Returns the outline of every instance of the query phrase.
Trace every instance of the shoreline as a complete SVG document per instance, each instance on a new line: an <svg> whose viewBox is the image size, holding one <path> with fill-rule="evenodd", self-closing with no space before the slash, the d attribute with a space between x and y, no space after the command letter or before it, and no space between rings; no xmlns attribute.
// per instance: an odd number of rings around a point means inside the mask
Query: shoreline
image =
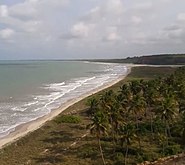
<svg viewBox="0 0 185 165"><path fill-rule="evenodd" d="M129 76L127 75L131 72L131 68L135 65L125 65L127 68L127 72L123 75L117 78L117 79L110 82L106 83L100 87L84 94L79 97L76 98L68 101L62 105L58 108L53 110L48 114L35 120L22 124L16 127L15 130L10 133L4 137L0 138L0 149L1 149L13 143L21 138L38 129L43 126L46 122L51 120L53 119L63 112L69 107L78 102L86 98L107 88L108 88L122 80L126 77Z"/></svg>

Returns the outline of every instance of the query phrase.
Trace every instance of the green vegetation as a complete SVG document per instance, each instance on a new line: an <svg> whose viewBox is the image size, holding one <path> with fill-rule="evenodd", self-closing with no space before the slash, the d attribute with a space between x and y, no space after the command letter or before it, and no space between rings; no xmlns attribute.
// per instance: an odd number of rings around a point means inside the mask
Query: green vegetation
<svg viewBox="0 0 185 165"><path fill-rule="evenodd" d="M79 116L69 115L62 115L64 116L60 116L55 119L55 121L57 124L66 123L76 123L77 124L81 122L81 118Z"/></svg>
<svg viewBox="0 0 185 165"><path fill-rule="evenodd" d="M0 151L0 165L21 165L25 164L32 165L42 164L53 165L68 165L72 164L79 165L98 165L103 164L102 155L107 165L122 165L126 161L127 164L135 164L144 160L154 160L165 155L181 152L184 143L185 131L182 132L185 121L179 113L168 120L164 123L165 120L160 120L160 118L155 118L154 114L159 115L152 108L140 109L138 113L133 107L129 110L128 117L122 114L123 107L127 105L128 103L119 98L121 105L116 103L108 108L114 109L113 113L107 114L112 118L107 118L104 112L96 115L96 119L92 117L100 107L100 102L106 105L111 104L116 96L120 95L125 87L129 87L132 81L142 82L141 79L146 83L151 81L159 75L164 80L172 74L177 68L149 67L137 67L132 69L132 73L123 80L113 86L81 101L71 106L53 120L47 122L44 126L6 147ZM68 116L69 112L74 116L80 119L80 123L71 123L61 122L62 116ZM166 142L166 137L165 132L166 124L170 126L170 131L171 137L167 133L168 141L168 145ZM92 133L85 137L81 138L91 127ZM103 127L100 133L95 131L98 125ZM135 97L134 100L141 104L139 98ZM147 117L145 119L145 110L148 109ZM70 146L70 145L77 141L76 145ZM183 103L181 103L181 108L183 111ZM100 151L100 144L101 146L102 154ZM122 121L118 123L114 121ZM120 113L122 115L116 115ZM95 125L98 120L99 122ZM109 95L111 99L109 100Z"/></svg>
<svg viewBox="0 0 185 165"><path fill-rule="evenodd" d="M129 57L125 59L114 59L106 60L108 59L91 60L89 61L100 62L104 62L121 63L126 63L141 64L158 65L184 65L185 63L185 54L165 54L161 55L156 55L144 56L136 57L138 56L133 57Z"/></svg>
<svg viewBox="0 0 185 165"><path fill-rule="evenodd" d="M169 75L174 72L175 68L167 67L152 67L145 66L141 67L136 67L132 68L132 72L130 74L128 78L130 78L130 80L139 79L146 79L144 80L148 79L147 80L160 77L165 77Z"/></svg>
<svg viewBox="0 0 185 165"><path fill-rule="evenodd" d="M185 63L185 54L173 54L169 55L168 54L164 55L159 55L145 56L139 57L129 58L131 59L127 58L127 60L135 61L134 62L134 64L143 64L160 65L184 65Z"/></svg>
<svg viewBox="0 0 185 165"><path fill-rule="evenodd" d="M92 123L87 126L93 134L97 137L103 164L108 164L111 157L115 157L115 155L121 155L114 162L114 164L132 164L144 161L153 161L157 158L175 154L182 152L185 146L184 140L185 130L185 67L177 69L174 73L166 77L149 80L133 80L123 84L118 92L111 90L107 91L95 100L97 98L93 98L93 107L89 107ZM101 143L107 146L102 148ZM107 163L106 162L106 157L109 159ZM104 159L104 154L107 155Z"/></svg>

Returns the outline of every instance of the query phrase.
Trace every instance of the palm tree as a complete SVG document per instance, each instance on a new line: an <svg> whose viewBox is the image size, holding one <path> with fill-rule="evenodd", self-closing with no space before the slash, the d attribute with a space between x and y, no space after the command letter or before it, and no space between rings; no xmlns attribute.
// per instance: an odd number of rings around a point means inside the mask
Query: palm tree
<svg viewBox="0 0 185 165"><path fill-rule="evenodd" d="M113 128L110 131L110 135L111 135L113 140L114 148L115 149L117 137L117 133L118 133L119 126L121 119L121 110L119 102L118 103L117 98L116 96L112 90L106 92L101 96L100 101L100 106L99 106L102 112L107 115L109 125Z"/></svg>
<svg viewBox="0 0 185 165"><path fill-rule="evenodd" d="M159 134L157 134L160 145L162 145L162 155L165 156L165 147L167 146L164 146L169 144L165 142L167 142L167 137L163 134L157 133Z"/></svg>
<svg viewBox="0 0 185 165"><path fill-rule="evenodd" d="M145 97L143 97L139 94L135 94L137 95L134 95L130 103L129 112L133 113L135 117L135 121L137 125L137 129L139 128L138 117L145 109L146 104L144 98Z"/></svg>
<svg viewBox="0 0 185 165"><path fill-rule="evenodd" d="M110 91L106 91L103 95L101 95L100 99L100 103L102 107L109 109L110 109L110 105L111 105L113 101L114 103L114 97L115 99L114 94L114 92L112 90L108 90Z"/></svg>
<svg viewBox="0 0 185 165"><path fill-rule="evenodd" d="M182 113L181 115L180 122L179 126L182 133L182 143L184 147L184 151L185 149L185 113Z"/></svg>
<svg viewBox="0 0 185 165"><path fill-rule="evenodd" d="M146 105L146 109L145 113L146 119L149 115L150 121L150 126L152 137L153 135L154 130L153 127L153 121L154 115L153 110L155 106L155 103L159 96L157 90L155 89L156 83L155 85L155 81L151 80L152 81L145 82L145 86L143 88L143 96L145 99Z"/></svg>
<svg viewBox="0 0 185 165"><path fill-rule="evenodd" d="M175 88L177 88L176 91L177 98L179 106L179 113L184 113L185 111L185 83L183 82L179 82Z"/></svg>
<svg viewBox="0 0 185 165"><path fill-rule="evenodd" d="M89 99L88 100L86 104L88 107L89 105L88 111L87 111L90 116L91 114L91 116L97 111L99 102L98 101L96 98L93 97Z"/></svg>
<svg viewBox="0 0 185 165"><path fill-rule="evenodd" d="M182 117L182 127L183 125L182 132L182 142L184 146L184 151L185 149L185 112Z"/></svg>
<svg viewBox="0 0 185 165"><path fill-rule="evenodd" d="M120 139L121 145L123 148L124 144L126 145L125 156L125 160L124 164L126 165L127 164L127 160L128 156L129 146L131 145L132 141L133 140L137 138L137 136L135 132L135 128L134 125L130 124L132 123L128 123L122 127L122 135Z"/></svg>
<svg viewBox="0 0 185 165"><path fill-rule="evenodd" d="M133 96L130 86L130 84L124 84L120 87L121 91L120 89L119 94L117 97L117 101L119 101L124 109L126 109L128 106L128 104L131 100Z"/></svg>
<svg viewBox="0 0 185 165"><path fill-rule="evenodd" d="M124 115L121 108L119 103L118 102L114 102L111 106L111 108L108 114L109 120L109 122L112 128L111 131L113 139L114 146L116 144L119 130L121 125L122 127L125 124L123 116L124 116Z"/></svg>
<svg viewBox="0 0 185 165"><path fill-rule="evenodd" d="M90 133L96 135L98 142L100 152L102 160L104 165L106 164L105 161L102 149L100 137L102 136L100 135L104 135L107 134L108 125L107 122L107 116L105 116L105 114L99 110L100 111L98 111L94 114L92 119L92 123L87 126L87 128L91 129L90 130Z"/></svg>
<svg viewBox="0 0 185 165"><path fill-rule="evenodd" d="M120 88L120 89L119 93L123 96L127 98L129 101L132 96L130 88L130 85L126 84L123 84Z"/></svg>
<svg viewBox="0 0 185 165"><path fill-rule="evenodd" d="M169 123L176 115L178 111L178 105L175 99L171 96L166 96L168 97L161 98L161 100L157 103L156 107L157 106L156 110L157 110L156 112L158 115L163 121L165 125L165 133L167 137L170 136L171 136L170 130Z"/></svg>
<svg viewBox="0 0 185 165"><path fill-rule="evenodd" d="M133 80L130 82L130 87L131 91L133 94L134 95L138 94L138 93L142 92L142 85L143 81Z"/></svg>

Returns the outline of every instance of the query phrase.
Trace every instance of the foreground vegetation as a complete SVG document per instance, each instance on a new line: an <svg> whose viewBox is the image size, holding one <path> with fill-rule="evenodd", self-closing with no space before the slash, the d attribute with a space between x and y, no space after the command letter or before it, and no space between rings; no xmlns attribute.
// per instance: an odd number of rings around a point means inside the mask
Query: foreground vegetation
<svg viewBox="0 0 185 165"><path fill-rule="evenodd" d="M92 122L88 126L91 132L97 139L103 164L107 164L104 155L108 155L105 157L111 157L115 160L115 164L133 164L137 162L152 161L165 156L180 153L184 150L185 146L185 67L177 69L174 73L164 78L160 77L152 80L132 80L122 85L119 91L115 92L112 90L107 91L102 95L98 97L92 97L88 102L89 108L88 113L91 117Z"/></svg>
<svg viewBox="0 0 185 165"><path fill-rule="evenodd" d="M176 126L172 127L175 121L181 121L176 116L180 117L179 113L173 117L173 121L169 120L171 138L167 133L168 141L167 145L163 139L159 141L156 128L155 115L155 111L151 107L151 113L143 113L146 111L141 111L136 115L138 119L136 123L136 117L131 112L135 112L130 110L130 114L128 112L128 119L124 115L120 115L121 122L118 123L119 132L114 131L113 126L116 125L105 117L105 132L101 132L101 136L96 136L89 134L86 136L83 135L87 133L88 129L92 129L92 133L96 133L94 122L95 120L92 115L89 104L93 99L97 100L97 109L101 108L101 102L106 94L110 94L112 102L116 96L123 95L121 91L122 88L125 83L129 86L134 81L146 83L151 81L158 76L165 77L177 70L173 68L138 67L132 68L132 72L127 78L111 87L77 103L67 109L53 120L47 122L44 126L22 138L16 142L6 147L0 151L0 165L23 165L27 164L52 165L50 164L59 165L67 165L71 164L80 165L95 165L102 163L102 155L107 165L108 164L122 165L126 161L127 164L135 164L144 160L152 160L172 153L170 147L171 147L174 153L182 151L183 142L181 141L182 133ZM159 127L161 130L160 134L165 136L164 130L165 126L163 120L159 120ZM150 122L150 115L153 115L153 134L154 138L151 136L152 134ZM102 154L99 152L98 137L102 148ZM132 130L130 135L126 134L128 130ZM121 103L119 110L123 109ZM70 145L76 142L76 145ZM100 118L98 114L96 118ZM130 136L132 138L125 139ZM163 144L164 146L164 153L163 150ZM137 122L138 124L138 130L137 127ZM142 79L145 81L140 81Z"/></svg>

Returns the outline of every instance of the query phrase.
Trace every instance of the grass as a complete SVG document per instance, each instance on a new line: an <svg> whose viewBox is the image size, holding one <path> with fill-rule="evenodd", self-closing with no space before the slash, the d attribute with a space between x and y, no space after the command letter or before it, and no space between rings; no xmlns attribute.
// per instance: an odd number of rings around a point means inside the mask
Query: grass
<svg viewBox="0 0 185 165"><path fill-rule="evenodd" d="M89 135L82 139L79 138L87 132L86 126L89 122L88 117L85 112L87 108L86 103L88 98L85 98L67 109L53 120L47 122L44 126L33 132L29 134L12 144L6 147L0 151L0 165L26 165L24 164L32 165L38 164L45 165L51 165L49 164L60 165L58 164L67 165L73 164L78 165L94 165L101 164L101 160L99 152L97 147L97 143L95 138ZM131 74L126 78L108 89L119 90L119 87L124 83L133 79L138 79L142 78L147 79L156 78L157 75L164 76L168 73L172 73L176 68L166 68L158 67L160 68L150 67L137 67L133 68ZM155 145L147 143L147 139L145 144L143 142L143 152L148 153L148 158L143 158L142 155L132 155L130 158L130 164L135 164L136 159L142 161L151 157L158 157L155 151L157 148ZM123 160L123 156L122 152L118 152L105 155L106 160L108 164L115 164L119 165ZM103 141L103 148L108 154L110 151L110 145L108 141ZM130 151L134 154L137 150L133 144ZM78 113L70 115L65 115L66 113L74 111L74 110ZM76 145L71 147L67 149L74 141L79 141ZM96 97L106 90L104 90L94 95Z"/></svg>
<svg viewBox="0 0 185 165"><path fill-rule="evenodd" d="M130 79L152 79L154 78L167 76L175 71L175 68L169 67L154 67L145 66L141 67L136 67L132 68L132 72L131 73L128 77Z"/></svg>
<svg viewBox="0 0 185 165"><path fill-rule="evenodd" d="M57 124L66 123L74 123L75 124L76 123L77 124L81 122L81 120L80 116L68 115L64 115L62 116L56 117L55 121Z"/></svg>

